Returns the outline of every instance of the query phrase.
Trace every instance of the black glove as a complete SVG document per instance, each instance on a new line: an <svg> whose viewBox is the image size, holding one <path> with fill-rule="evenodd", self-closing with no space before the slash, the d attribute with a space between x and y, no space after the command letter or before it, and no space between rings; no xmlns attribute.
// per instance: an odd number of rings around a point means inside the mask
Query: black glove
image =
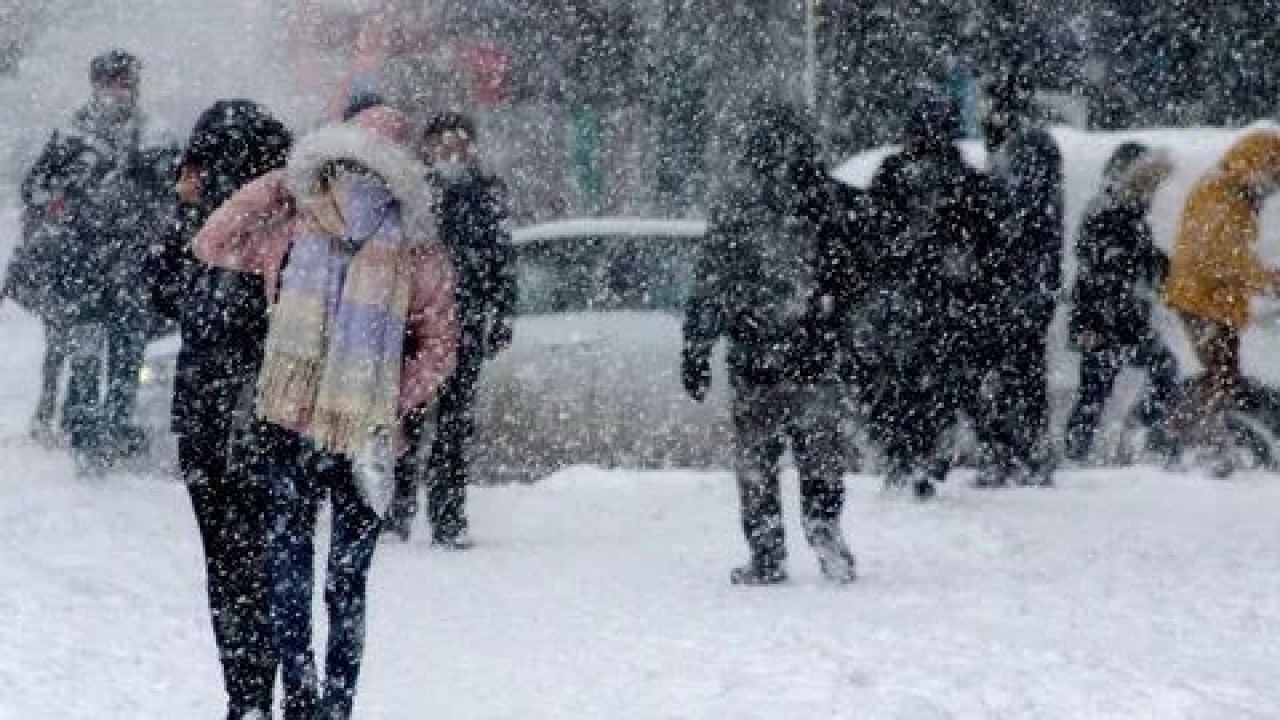
<svg viewBox="0 0 1280 720"><path fill-rule="evenodd" d="M510 320L503 319L494 321L489 328L488 336L485 348L487 358L492 358L506 349L512 344L514 333Z"/></svg>
<svg viewBox="0 0 1280 720"><path fill-rule="evenodd" d="M685 391L695 401L702 402L706 397L712 381L710 362L707 357L686 351L683 356L682 369L682 380Z"/></svg>

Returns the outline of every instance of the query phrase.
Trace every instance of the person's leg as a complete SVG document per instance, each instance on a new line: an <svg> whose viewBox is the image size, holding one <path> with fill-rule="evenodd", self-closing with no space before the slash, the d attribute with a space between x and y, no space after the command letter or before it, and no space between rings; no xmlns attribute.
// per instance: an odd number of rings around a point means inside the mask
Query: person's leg
<svg viewBox="0 0 1280 720"><path fill-rule="evenodd" d="M1148 449L1168 459L1172 459L1178 450L1177 437L1171 425L1179 390L1177 359L1171 350L1152 332L1139 346L1135 355L1135 364L1148 372L1148 381L1138 409L1139 418L1148 429Z"/></svg>
<svg viewBox="0 0 1280 720"><path fill-rule="evenodd" d="M185 435L178 438L178 451L180 471L188 492L202 543L206 576L206 585L211 622L222 670L230 717L249 708L247 694L243 684L244 672L237 644L239 632L235 622L237 596L229 579L229 565L235 561L229 546L232 527L226 493L218 478L212 477L198 442Z"/></svg>
<svg viewBox="0 0 1280 720"><path fill-rule="evenodd" d="M790 395L788 429L800 481L801 501L806 539L817 554L823 574L830 579L840 582L850 582L856 578L856 562L848 548L840 524L845 499L837 391L834 385L796 388Z"/></svg>
<svg viewBox="0 0 1280 720"><path fill-rule="evenodd" d="M1182 400L1175 422L1181 433L1189 443L1205 446L1216 450L1221 449L1225 427L1225 412L1228 404L1234 396L1239 380L1239 337L1229 326L1204 318L1184 314L1183 318L1194 352L1203 370L1192 390Z"/></svg>
<svg viewBox="0 0 1280 720"><path fill-rule="evenodd" d="M732 580L743 584L778 581L785 578L786 551L781 506L778 464L784 448L782 435L784 416L778 402L778 394L773 387L742 386L733 388L732 410L735 433L735 472L739 491L742 526L751 555L751 564L735 571Z"/></svg>
<svg viewBox="0 0 1280 720"><path fill-rule="evenodd" d="M406 448L395 464L395 483L392 501L382 524L383 531L397 535L403 541L407 541L410 537L413 520L419 509L418 495L420 483L426 464L422 457L424 437L424 429L432 424L420 413L413 413L404 422Z"/></svg>
<svg viewBox="0 0 1280 720"><path fill-rule="evenodd" d="M72 450L81 458L96 458L100 451L101 411L102 335L95 327L82 326L69 330L68 345L70 356L68 384L63 413L63 426L67 433Z"/></svg>
<svg viewBox="0 0 1280 720"><path fill-rule="evenodd" d="M45 343L42 367L41 389L34 418L35 424L46 436L51 435L56 414L59 391L59 382L63 365L68 358L68 339L65 330L47 321L44 325L45 335Z"/></svg>
<svg viewBox="0 0 1280 720"><path fill-rule="evenodd" d="M140 381L139 374L145 354L146 337L129 328L115 328L109 333L106 344L107 354L107 383L103 401L105 426L104 430L113 446L113 450L122 455L132 455L141 451L145 440L130 423L134 412Z"/></svg>
<svg viewBox="0 0 1280 720"><path fill-rule="evenodd" d="M1121 368L1121 357L1112 349L1083 350L1080 360L1080 381L1077 401L1067 425L1065 443L1066 456L1073 460L1082 461L1089 456L1098 425Z"/></svg>
<svg viewBox="0 0 1280 720"><path fill-rule="evenodd" d="M1045 337L1040 326L1036 324L1023 328L1009 345L999 388L1002 422L1010 442L1010 451L1006 460L1009 465L1008 470L1023 484L1047 485L1051 483L1052 460L1048 432L1049 405Z"/></svg>
<svg viewBox="0 0 1280 720"><path fill-rule="evenodd" d="M347 720L351 715L364 648L367 578L376 546L379 527L379 517L365 502L356 488L350 462L331 455L324 471L332 505L332 534L325 586L325 597L329 619L329 634L326 654L324 696L325 720Z"/></svg>
<svg viewBox="0 0 1280 720"><path fill-rule="evenodd" d="M431 481L428 492L428 504L433 530L433 540L443 545L451 546L468 543L468 522L465 511L466 488L469 477L469 459L467 454L474 429L473 407L475 394L476 373L470 368L461 368L445 385L440 398L438 421L429 464Z"/></svg>
<svg viewBox="0 0 1280 720"><path fill-rule="evenodd" d="M292 456L283 455L273 458L262 481L266 482L270 500L270 517L267 548L271 588L271 612L274 641L279 653L283 679L285 720L311 720L318 707L319 689L312 645L312 598L314 579L314 537L318 502L315 472L309 453Z"/></svg>

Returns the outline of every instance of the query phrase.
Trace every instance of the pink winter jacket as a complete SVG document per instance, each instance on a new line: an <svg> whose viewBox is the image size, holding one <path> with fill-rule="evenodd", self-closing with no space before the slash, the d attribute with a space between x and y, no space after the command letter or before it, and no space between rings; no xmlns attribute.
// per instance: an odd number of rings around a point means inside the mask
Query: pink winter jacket
<svg viewBox="0 0 1280 720"><path fill-rule="evenodd" d="M297 210L298 204L287 186L285 170L278 170L265 175L243 187L211 215L194 240L193 251L198 258L213 266L262 275L268 296L273 299L277 293L284 260L292 241L310 219ZM459 331L455 315L454 272L446 250L438 241L421 243L413 252L414 271L406 325L406 355L403 362L399 402L401 416L429 404L444 381L454 370ZM290 428L305 433L306 428Z"/></svg>

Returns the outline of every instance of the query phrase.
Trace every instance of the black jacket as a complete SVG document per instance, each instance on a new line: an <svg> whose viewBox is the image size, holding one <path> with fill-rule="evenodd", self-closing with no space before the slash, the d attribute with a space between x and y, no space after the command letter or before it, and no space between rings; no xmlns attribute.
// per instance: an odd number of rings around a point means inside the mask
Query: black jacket
<svg viewBox="0 0 1280 720"><path fill-rule="evenodd" d="M993 320L1005 312L1004 296L1000 291L1007 270L1007 237L1001 230L1007 212L1003 205L1004 192L999 182L968 166L954 144L913 155L898 153L885 159L868 188L875 210L875 234L882 241L874 260L868 311L884 360L909 367L928 360L961 362L968 353L980 352L991 337Z"/></svg>
<svg viewBox="0 0 1280 720"><path fill-rule="evenodd" d="M1034 128L1013 134L996 153L993 163L993 173L1004 185L1008 193L1008 214L1006 232L1011 236L1004 291L1008 298L1008 305L1013 315L1007 320L1015 327L1027 326L1042 334L1052 317L1061 284L1061 272L1064 247L1063 165L1060 151L1051 135L1043 129Z"/></svg>
<svg viewBox="0 0 1280 720"><path fill-rule="evenodd" d="M1070 321L1070 332L1073 342L1080 342L1082 334L1091 333L1105 346L1133 346L1150 336L1151 300L1167 269L1167 258L1155 245L1147 217L1148 207L1139 201L1123 197L1109 188L1092 202L1082 223L1076 245L1078 268L1073 294L1073 310Z"/></svg>
<svg viewBox="0 0 1280 720"><path fill-rule="evenodd" d="M838 379L841 373L840 322L849 301L857 294L847 283L856 276L843 234L847 231L830 185L820 175L805 179L788 193L771 193L745 178L725 190L712 207L708 231L695 272L695 288L687 304L684 328L685 362L704 363L721 337L727 338L730 379L734 385L765 385L783 382L815 383Z"/></svg>
<svg viewBox="0 0 1280 720"><path fill-rule="evenodd" d="M183 165L201 169L202 194L198 203L181 207L160 244L154 247L149 263L150 288L156 304L166 316L178 323L182 342L177 361L172 408L172 429L176 434L204 436L208 451L223 454L232 414L256 381L267 330L267 301L260 277L208 266L191 255L190 242L206 218L237 189L261 174L283 165L292 140L288 130L262 108L246 101L226 101L215 104L197 122L183 157Z"/></svg>
<svg viewBox="0 0 1280 720"><path fill-rule="evenodd" d="M456 271L456 307L460 328L459 368L477 369L494 339L491 333L509 332L516 303L516 285L513 249L507 228L508 207L506 186L499 178L472 169L463 177L449 181L437 176L432 178L442 192L439 212L441 239L449 251Z"/></svg>
<svg viewBox="0 0 1280 720"><path fill-rule="evenodd" d="M141 120L137 115L115 116L92 103L76 113L69 129L55 132L24 179L21 190L25 213L24 237L6 277L6 293L49 322L62 325L106 323L121 331L148 332L152 322L149 298L138 279L145 262L147 247L172 209L171 172L177 151L164 149L142 150L137 142Z"/></svg>

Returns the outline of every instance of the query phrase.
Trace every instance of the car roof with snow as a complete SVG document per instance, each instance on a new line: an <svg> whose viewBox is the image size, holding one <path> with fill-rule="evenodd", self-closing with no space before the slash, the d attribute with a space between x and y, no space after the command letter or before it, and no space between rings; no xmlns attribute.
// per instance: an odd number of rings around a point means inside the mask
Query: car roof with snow
<svg viewBox="0 0 1280 720"><path fill-rule="evenodd" d="M674 237L697 238L706 234L707 221L695 219L665 219L634 217L593 217L589 218L572 218L551 221L514 229L511 234L511 243L518 246L546 240L597 237L616 237L620 236L644 238Z"/></svg>

